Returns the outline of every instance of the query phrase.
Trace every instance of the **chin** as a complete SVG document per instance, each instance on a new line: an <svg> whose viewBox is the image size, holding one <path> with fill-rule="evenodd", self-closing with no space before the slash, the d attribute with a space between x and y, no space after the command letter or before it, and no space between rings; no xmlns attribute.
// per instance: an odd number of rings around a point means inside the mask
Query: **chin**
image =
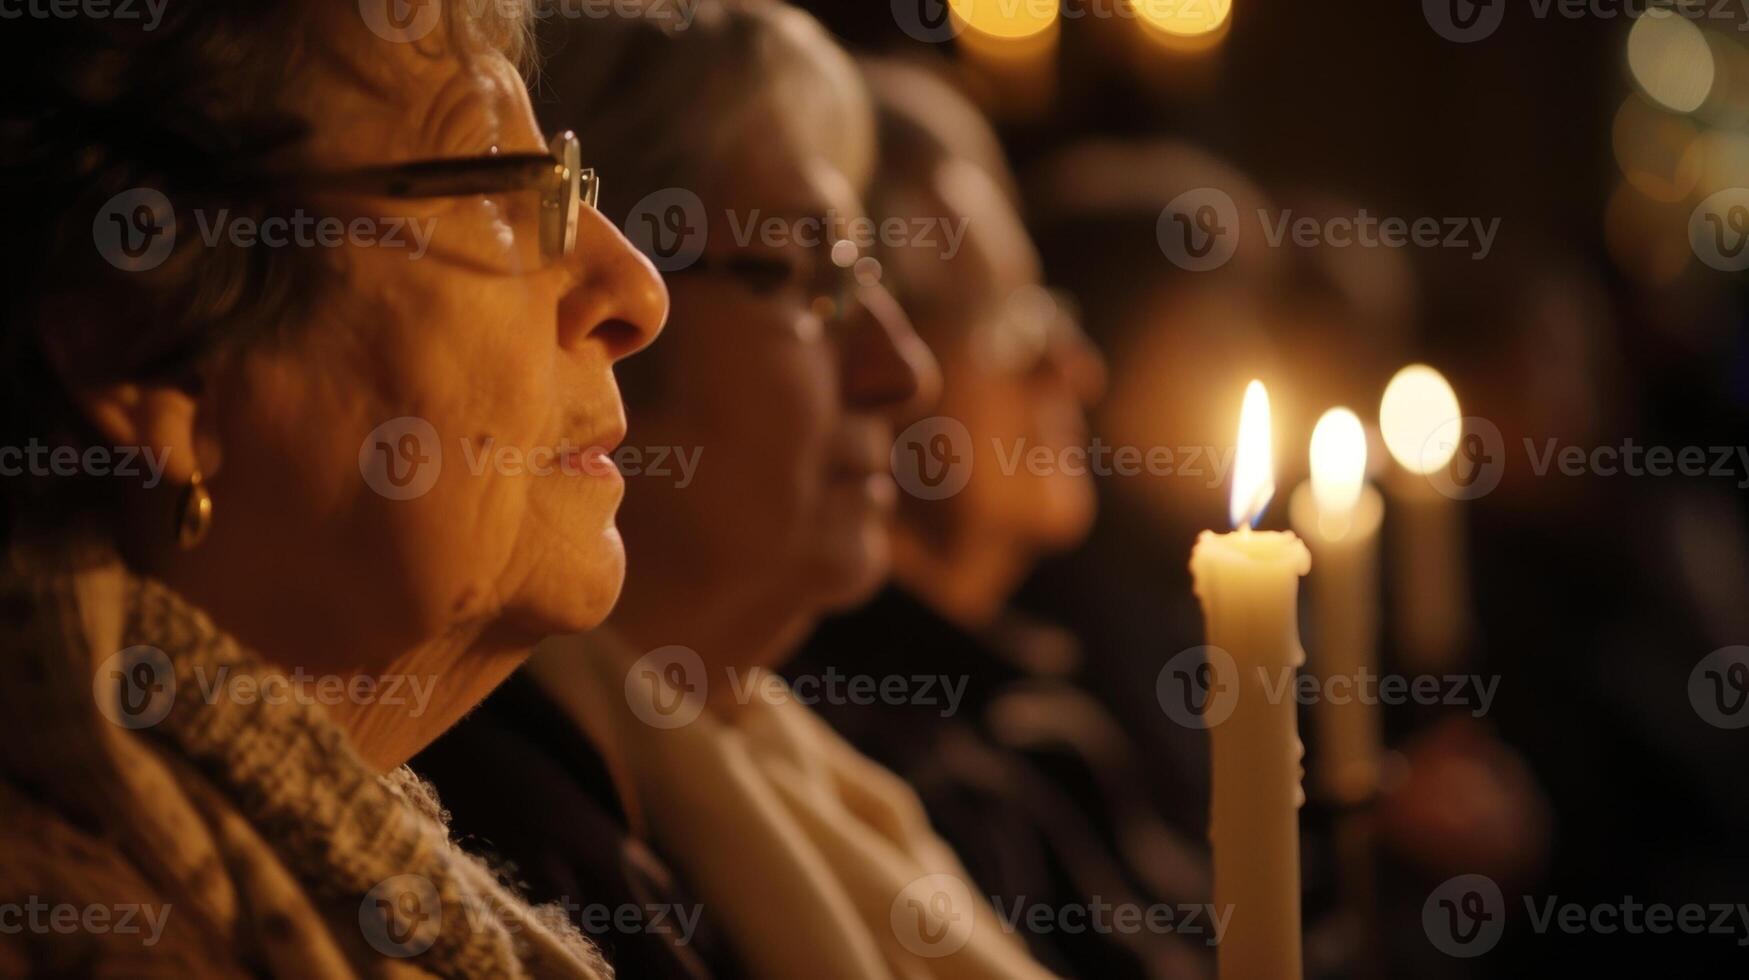
<svg viewBox="0 0 1749 980"><path fill-rule="evenodd" d="M626 560L623 543L617 527L610 524L584 544L559 552L563 559L541 568L529 585L530 631L542 640L547 636L583 632L594 629L605 621L619 598L625 580Z"/></svg>
<svg viewBox="0 0 1749 980"><path fill-rule="evenodd" d="M1043 543L1052 548L1070 548L1084 540L1092 528L1096 517L1097 507L1095 494L1091 484L1072 483L1054 488L1038 502L1034 512L1042 516Z"/></svg>
<svg viewBox="0 0 1749 980"><path fill-rule="evenodd" d="M886 529L882 522L872 521L853 532L835 538L823 537L821 543L829 545L821 554L809 579L825 611L834 612L858 606L872 597L885 581L890 569L890 553Z"/></svg>

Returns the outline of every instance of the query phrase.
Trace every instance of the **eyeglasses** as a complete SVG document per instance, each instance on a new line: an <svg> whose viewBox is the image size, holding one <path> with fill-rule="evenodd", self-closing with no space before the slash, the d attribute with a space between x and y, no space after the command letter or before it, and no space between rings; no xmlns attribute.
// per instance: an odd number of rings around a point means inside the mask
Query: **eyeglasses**
<svg viewBox="0 0 1749 980"><path fill-rule="evenodd" d="M1061 291L1034 285L1022 287L1009 296L994 315L980 323L973 336L974 349L979 357L992 368L1016 375L1031 374L1043 365L1054 344L1086 342L1079 324L1079 315L1073 299Z"/></svg>
<svg viewBox="0 0 1749 980"><path fill-rule="evenodd" d="M593 169L580 168L580 143L572 131L563 131L550 140L548 153L492 154L476 157L428 160L307 177L296 181L300 187L370 196L409 199L499 194L535 190L540 194L540 257L543 265L551 265L574 254L581 206L596 208L601 184Z"/></svg>
<svg viewBox="0 0 1749 980"><path fill-rule="evenodd" d="M863 254L855 242L841 238L830 246L809 250L807 262L745 252L724 256L701 255L685 268L672 271L668 275L704 272L732 277L757 294L769 295L789 286L804 287L810 296L809 309L827 326L839 326L849 318L856 305L858 289L876 285L881 281L882 269L879 259Z"/></svg>

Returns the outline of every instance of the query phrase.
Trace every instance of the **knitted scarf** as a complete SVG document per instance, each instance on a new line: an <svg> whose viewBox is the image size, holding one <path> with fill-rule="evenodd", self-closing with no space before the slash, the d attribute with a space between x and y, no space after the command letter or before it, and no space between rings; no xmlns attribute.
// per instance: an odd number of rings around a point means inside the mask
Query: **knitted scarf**
<svg viewBox="0 0 1749 980"><path fill-rule="evenodd" d="M0 698L0 914L12 902L21 930L0 930L0 974L157 975L611 977L611 971L557 909L532 909L450 840L434 795L406 769L380 776L366 767L322 706L293 700L231 697L237 678L258 683L276 671L214 627L206 617L160 583L134 576L104 553L66 567L24 560L16 549L0 578L0 645L7 667ZM51 910L70 907L79 922L69 931Z"/></svg>

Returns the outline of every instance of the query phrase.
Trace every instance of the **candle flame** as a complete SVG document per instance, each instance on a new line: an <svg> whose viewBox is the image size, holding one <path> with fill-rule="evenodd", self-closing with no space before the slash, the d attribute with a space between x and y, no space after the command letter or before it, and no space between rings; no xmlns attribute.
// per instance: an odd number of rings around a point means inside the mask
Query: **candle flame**
<svg viewBox="0 0 1749 980"><path fill-rule="evenodd" d="M1450 385L1438 371L1428 365L1416 364L1404 368L1395 375L1386 388L1380 407L1380 425L1382 437L1391 456L1403 467L1413 473L1423 475L1439 471L1449 463L1457 448L1450 425L1462 417L1458 400ZM1449 438L1435 438L1442 430Z"/></svg>
<svg viewBox="0 0 1749 980"><path fill-rule="evenodd" d="M1333 408L1326 412L1315 425L1310 444L1310 462L1312 493L1322 514L1346 516L1351 513L1359 499L1364 485L1367 454L1366 434L1357 414L1346 408Z"/></svg>
<svg viewBox="0 0 1749 980"><path fill-rule="evenodd" d="M1241 411L1236 458L1230 502L1230 517L1234 527L1255 527L1275 492L1272 455L1272 438L1269 400L1266 390L1260 381L1252 380L1246 390Z"/></svg>

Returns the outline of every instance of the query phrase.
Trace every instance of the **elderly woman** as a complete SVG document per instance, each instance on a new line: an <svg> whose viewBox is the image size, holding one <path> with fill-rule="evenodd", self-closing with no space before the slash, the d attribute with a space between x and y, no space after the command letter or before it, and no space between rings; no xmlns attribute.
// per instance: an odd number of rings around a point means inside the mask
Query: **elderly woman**
<svg viewBox="0 0 1749 980"><path fill-rule="evenodd" d="M897 472L907 490L894 523L893 583L866 606L824 622L784 673L798 689L836 675L941 675L960 685L954 710L923 702L827 703L819 712L855 746L909 781L923 800L933 824L1001 907L1020 910L1019 931L1039 959L1064 975L1107 980L1202 976L1207 970L1209 930L1190 921L1174 937L1153 929L1113 929L1110 910L1207 903L1208 874L1198 846L1173 831L1145 795L1147 756L1088 691L1073 635L1021 612L1011 599L1037 561L1084 538L1094 517L1094 476L1073 455L1088 444L1086 411L1102 391L1105 366L1066 306L1042 287L1041 263L1017 213L1011 177L994 132L964 95L928 65L876 60L864 65L880 118L881 155L872 198L877 212L964 227L958 250L901 245L883 251L886 279L942 366L942 400L905 430L894 453ZM1034 927L1040 909L1086 911L1088 928ZM1049 450L1050 466L1003 463ZM943 439L956 451L940 455L931 447Z"/></svg>
<svg viewBox="0 0 1749 980"><path fill-rule="evenodd" d="M770 980L1044 976L1000 924L903 783L844 744L763 667L781 662L822 612L864 599L887 571L885 526L897 494L888 466L895 416L932 397L934 366L857 246L869 244L858 198L871 173L872 114L853 65L805 14L775 4L706 5L683 31L644 22L578 29L549 64L554 121L579 126L586 143L619 149L613 171L638 174L639 186L605 201L671 270L675 323L661 355L625 379L635 421L629 440L645 466L623 516L633 574L608 629L546 647L508 687L416 761L482 845L513 861L539 897L564 900L623 974L644 977L752 976ZM696 472L656 466L662 448L695 456ZM626 138L653 119L663 123L640 140Z"/></svg>
<svg viewBox="0 0 1749 980"><path fill-rule="evenodd" d="M9 670L0 701L0 895L29 913L0 932L0 975L606 976L595 950L554 912L531 909L451 843L432 795L401 765L519 665L540 637L595 626L618 596L624 562L614 517L623 487L604 457L625 425L611 366L651 341L665 317L665 290L648 265L590 205L595 190L572 135L542 136L517 69L527 33L520 5L428 5L406 24L361 5L231 5L175 4L149 29L120 17L40 19L5 31L0 153L11 203L3 262L6 485L1 625Z"/></svg>

